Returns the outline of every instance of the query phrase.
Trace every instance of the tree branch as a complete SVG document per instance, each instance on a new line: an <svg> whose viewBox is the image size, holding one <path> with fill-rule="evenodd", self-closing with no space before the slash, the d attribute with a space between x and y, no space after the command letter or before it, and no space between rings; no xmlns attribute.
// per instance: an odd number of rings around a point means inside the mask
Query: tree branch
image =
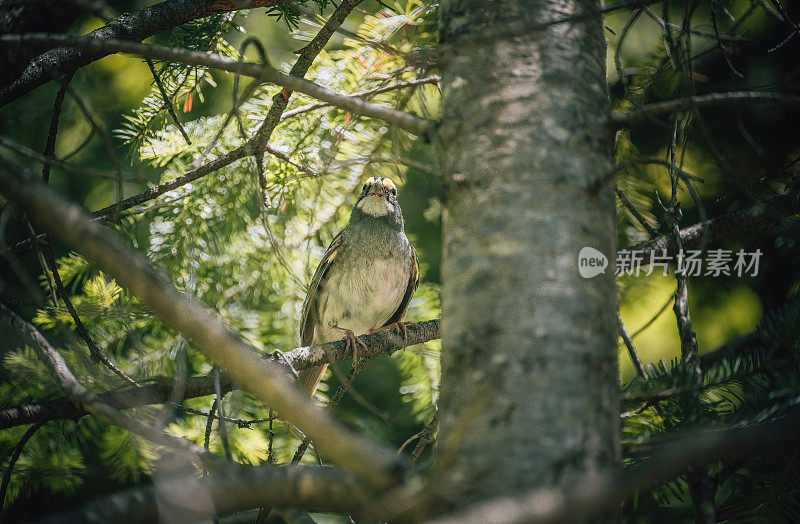
<svg viewBox="0 0 800 524"><path fill-rule="evenodd" d="M681 243L684 250L697 248L704 240L709 243L721 240L744 231L760 227L794 214L800 213L800 190L771 198L747 208L730 212L708 220L704 223L697 223L680 230ZM658 236L649 241L626 248L631 251L642 251L646 254L655 251L667 250L667 254L675 256L676 252L676 247L673 234Z"/></svg>
<svg viewBox="0 0 800 524"><path fill-rule="evenodd" d="M15 34L0 35L0 43L21 45L30 44L48 47L63 46L72 47L103 55L115 52L125 52L163 60L210 67L251 77L263 82L269 82L304 94L357 114L378 119L420 136L425 136L434 129L432 122L408 113L390 108L358 97L343 95L300 77L282 73L268 64L261 64L239 61L213 53L207 53L116 39L101 39L44 33Z"/></svg>
<svg viewBox="0 0 800 524"><path fill-rule="evenodd" d="M161 195L205 176L211 173L247 156L247 146L243 145L218 158L207 163L190 172L147 190L122 200L92 213L92 217L97 219L108 220L118 211L120 212L154 199ZM19 244L11 248L16 249Z"/></svg>
<svg viewBox="0 0 800 524"><path fill-rule="evenodd" d="M235 511L263 506L276 507L302 507L312 510L351 513L379 518L385 514L369 497L369 488L359 483L353 475L344 470L328 467L299 465L285 466L264 465L251 468L242 468L220 475L201 479L182 477L172 479L157 488L150 486L130 490L100 498L72 512L49 516L40 522L48 524L82 522L114 522L118 524L159 522L159 503L163 504L165 495L169 506L179 509L181 517L187 521L210 520L214 515L198 512L196 503L190 495L193 491L184 489L187 482L197 483L210 496L216 515L221 516Z"/></svg>
<svg viewBox="0 0 800 524"><path fill-rule="evenodd" d="M624 471L612 476L597 476L587 485L581 485L568 492L544 489L538 490L519 498L505 498L474 506L460 513L435 521L435 524L540 523L575 522L586 521L617 507L620 500L633 496L637 491L648 488L664 480L677 476L691 466L703 464L719 458L746 457L773 452L784 447L795 445L800 441L800 414L794 414L781 419L743 428L687 431L679 436L662 442L654 451L651 458L640 466Z"/></svg>
<svg viewBox="0 0 800 524"><path fill-rule="evenodd" d="M173 451L198 464L202 463L219 471L219 462L216 456L206 452L198 446L185 439L168 435L121 413L111 406L105 403L95 394L88 390L78 381L61 356L39 332L34 326L24 320L0 303L0 315L21 334L28 345L33 348L38 357L47 368L56 385L73 403L109 422L146 438Z"/></svg>
<svg viewBox="0 0 800 524"><path fill-rule="evenodd" d="M122 39L139 42L148 37L175 27L195 19L211 15L216 13L274 5L278 0L167 0L137 12L123 15L113 20L104 26L87 34L86 37L100 41L111 39ZM15 81L0 90L0 108L34 89L61 75L86 65L116 51L101 49L65 49L61 48L49 51L33 59Z"/></svg>
<svg viewBox="0 0 800 524"><path fill-rule="evenodd" d="M632 362L639 376L645 380L649 380L649 375L643 362L640 357L630 334L625 324L622 320L618 311L616 317L618 330L629 353Z"/></svg>
<svg viewBox="0 0 800 524"><path fill-rule="evenodd" d="M0 411L0 430L55 419L77 419L90 413L65 398L62 398L8 408ZM365 335L359 337L367 346L367 350L360 350L359 355L369 358L379 355L389 355L400 349L439 338L439 318L427 321L407 324L407 339L405 344L400 336L388 330ZM325 363L349 360L353 358L352 352L347 350L347 341L341 340L318 346L301 347L282 353L277 351L264 357L296 370L301 370ZM165 403L169 400L172 390L172 381L162 380L155 383L136 388L99 394L100 400L118 409L127 409L144 405ZM214 394L214 383L211 375L188 378L183 398L194 398ZM224 393L236 388L224 375L221 379L221 388Z"/></svg>
<svg viewBox="0 0 800 524"><path fill-rule="evenodd" d="M86 256L136 296L167 324L184 334L210 359L216 362L236 383L250 391L266 405L276 410L281 418L298 426L314 439L319 450L376 486L387 486L398 481L403 465L392 451L346 428L321 407L317 406L286 376L284 367L261 358L254 349L232 334L216 314L178 290L161 274L151 267L147 259L129 246L117 235L105 229L78 206L66 201L51 188L34 179L6 161L0 159L0 191L67 245Z"/></svg>
<svg viewBox="0 0 800 524"><path fill-rule="evenodd" d="M280 104L274 103L266 119L255 135L248 142L224 155L168 182L159 185L106 207L93 213L96 218L107 220L111 219L115 213L126 210L154 199L161 195L207 175L238 160L248 156L250 150L254 149L261 140L267 139L278 122L286 116L294 113L281 114L288 101L281 96L279 100ZM325 41L335 31L335 24L326 24L324 33L320 31L318 40L314 46L304 48L296 66L292 70L291 74L305 74L313 58L323 46ZM1 251L0 255L5 256L13 255L18 257L33 248L33 241L29 238ZM402 83L397 84L393 87L412 87L418 83L434 82L434 76L416 81L409 81L407 86ZM46 235L39 235L36 239L43 243L47 242ZM367 92L358 93L352 96L366 96L377 93ZM305 111L314 107L305 106ZM335 19L341 21L342 17L340 16Z"/></svg>
<svg viewBox="0 0 800 524"><path fill-rule="evenodd" d="M405 81L398 82L378 88L356 92L351 94L350 96L366 98L371 96L409 87L412 87L425 84L431 84L438 85L441 78L437 75L432 75L427 77ZM327 102L320 102L299 107L283 113L280 118L281 121L299 114L330 106L331 104Z"/></svg>
<svg viewBox="0 0 800 524"><path fill-rule="evenodd" d="M0 524L3 520L2 512L5 507L5 498L10 482L13 470L24 448L27 443L45 422L40 422L28 428L20 439L12 452L0 482Z"/></svg>
<svg viewBox="0 0 800 524"><path fill-rule="evenodd" d="M619 128L629 127L637 121L647 117L694 108L748 104L775 104L793 106L800 106L800 96L773 92L747 91L736 91L734 92L712 93L665 101L648 104L625 112L613 112L610 116L610 122L614 127Z"/></svg>

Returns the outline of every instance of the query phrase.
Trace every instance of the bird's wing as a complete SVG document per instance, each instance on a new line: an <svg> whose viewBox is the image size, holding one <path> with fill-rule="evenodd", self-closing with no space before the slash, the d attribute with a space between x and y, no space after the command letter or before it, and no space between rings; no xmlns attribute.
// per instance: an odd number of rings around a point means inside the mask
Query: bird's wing
<svg viewBox="0 0 800 524"><path fill-rule="evenodd" d="M319 324L319 301L320 293L324 286L328 270L340 252L343 238L342 231L334 237L325 253L317 268L307 291L307 295L302 308L301 324L300 328L301 342L302 346L308 346L312 344L315 326Z"/></svg>
<svg viewBox="0 0 800 524"><path fill-rule="evenodd" d="M412 268L410 276L404 296L397 310L383 326L387 326L400 321L404 318L412 296L418 285L419 279L419 274L418 263L415 251L412 244L411 249Z"/></svg>

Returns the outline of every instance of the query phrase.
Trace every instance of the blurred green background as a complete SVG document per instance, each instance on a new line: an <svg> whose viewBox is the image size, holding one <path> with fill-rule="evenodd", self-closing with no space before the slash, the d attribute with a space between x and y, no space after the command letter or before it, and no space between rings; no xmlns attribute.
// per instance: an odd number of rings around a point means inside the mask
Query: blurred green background
<svg viewBox="0 0 800 524"><path fill-rule="evenodd" d="M439 316L441 200L433 147L382 124L327 107L283 122L272 135L271 145L322 175L319 179L301 179L295 167L268 156L267 177L273 206L267 217L259 210L258 185L251 162L239 162L156 201L160 204L113 226L185 290L218 311L246 341L266 351L296 347L299 310L306 284L331 237L343 226L362 182L369 176L386 176L398 182L407 231L418 251L422 281L407 318L417 321ZM630 27L631 11L607 16L608 78L615 110L683 96L691 84L696 93L762 89L799 93L800 37L774 50L791 32L784 22L746 0L725 3L730 20L716 3L695 2L692 16L701 32L713 35L712 11L721 33L735 28L742 41L722 50L715 39L694 35L691 80L670 68L660 23L644 11ZM175 89L174 106L193 142L187 146L163 110L142 126L143 99L154 94L153 77L142 58L114 54L79 70L71 83L102 129L68 161L113 174L118 165L127 178L121 189L126 197L188 171L211 141L231 106L233 75L202 71L199 89L192 84L198 72L176 72L176 82L190 76L189 87ZM764 105L702 109L700 123L689 129L683 168L703 180L696 185L708 217L745 207L783 188L797 172L799 110ZM51 422L35 434L16 469L7 500L12 516L21 519L76 505L98 495L149 480L159 452L139 438L88 417L79 421ZM135 378L207 373L212 364L86 261L55 244L60 270L85 321L106 355ZM797 220L789 219L776 226L747 232L710 247L764 252L757 277L698 277L689 280L690 311L702 353L755 329L765 314L797 294L800 275ZM353 383L358 396L347 395L335 411L346 422L397 447L427 424L433 415L438 381L439 343L435 342L374 361ZM66 312L47 303L47 284L35 253L29 251L16 266L0 259L0 297L42 327L85 383L99 392L125 383L90 362ZM657 318L634 339L645 362L670 361L681 354L670 298L675 290L674 276L620 277L620 314L632 333ZM336 35L307 77L341 92L356 92L430 74L359 41ZM344 26L370 39L382 38L401 50L435 47L438 13L435 3L402 0L362 3ZM225 21L224 41L210 46L233 56L246 36L262 41L272 64L286 69L317 27L302 21L295 29L259 8ZM0 325L0 408L59 396L47 373L11 330ZM42 152L59 82L53 82L0 109L0 138ZM618 172L618 185L657 229L661 215L652 192L669 195L669 174L663 166L631 163ZM616 137L618 164L634 158L665 158L672 129L664 119L646 119ZM117 181L76 174L54 167L51 182L62 194L94 211L118 199ZM261 422L248 429L227 427L234 459L256 464L268 459L268 426ZM55 156L66 157L92 133L92 127L74 99L66 97ZM375 99L435 120L439 111L439 90L433 85L383 94ZM253 133L277 88L262 85L242 108L244 130ZM236 391L226 397L226 414L243 418L266 418L267 410L246 393ZM169 415L169 431L202 442L206 418L180 413ZM617 223L619 248L636 244L648 237L620 204ZM275 424L274 459L286 463L299 441L281 424ZM236 124L231 124L209 153L215 157L239 145L241 138ZM3 237L9 246L28 237L24 224L10 212ZM680 192L684 226L697 223L702 215L687 191ZM0 431L0 455L8 455L26 428ZM624 346L620 345L620 382L628 382L636 375ZM87 13L69 31L81 35L104 23ZM38 173L39 163L0 146L0 151ZM335 391L339 376L331 372L319 394L321 401ZM119 11L139 10L152 2L138 1L114 4ZM157 417L160 407L135 410L145 421ZM212 398L187 400L190 407L208 410ZM687 518L687 505L676 501L672 518ZM151 38L153 42L173 44L179 33ZM681 24L682 7L676 3L670 21ZM215 429L210 449L221 453L219 434ZM313 101L295 94L290 109ZM800 19L797 3L786 6L795 19ZM251 47L246 58L259 59ZM422 461L433 458L429 447Z"/></svg>

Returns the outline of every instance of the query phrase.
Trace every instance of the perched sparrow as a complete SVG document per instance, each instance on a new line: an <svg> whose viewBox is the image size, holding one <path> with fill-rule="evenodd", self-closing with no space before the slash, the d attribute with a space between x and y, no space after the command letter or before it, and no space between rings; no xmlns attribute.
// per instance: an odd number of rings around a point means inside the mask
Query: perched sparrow
<svg viewBox="0 0 800 524"><path fill-rule="evenodd" d="M418 284L418 266L415 251L405 234L402 213L396 197L396 188L391 180L375 176L366 182L352 211L348 225L333 239L315 272L303 305L300 334L303 346L321 344L346 338L356 360L358 345L367 348L356 335L391 328L401 331L405 337L405 327L402 322L412 295ZM327 366L323 365L301 371L299 375L301 385L313 395Z"/></svg>

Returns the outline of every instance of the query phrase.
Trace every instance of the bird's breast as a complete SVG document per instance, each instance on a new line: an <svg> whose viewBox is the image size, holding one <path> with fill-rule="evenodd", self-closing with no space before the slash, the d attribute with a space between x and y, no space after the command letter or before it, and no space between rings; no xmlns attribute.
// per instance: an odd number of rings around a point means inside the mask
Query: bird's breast
<svg viewBox="0 0 800 524"><path fill-rule="evenodd" d="M358 335L383 326L391 317L399 307L405 294L411 275L411 258L401 250L396 250L387 257L348 256L346 252L336 259L341 265L338 271L330 271L326 284L321 291L319 312L321 321L315 334L315 341L325 342L342 338L342 333L329 329L333 325L352 330Z"/></svg>

